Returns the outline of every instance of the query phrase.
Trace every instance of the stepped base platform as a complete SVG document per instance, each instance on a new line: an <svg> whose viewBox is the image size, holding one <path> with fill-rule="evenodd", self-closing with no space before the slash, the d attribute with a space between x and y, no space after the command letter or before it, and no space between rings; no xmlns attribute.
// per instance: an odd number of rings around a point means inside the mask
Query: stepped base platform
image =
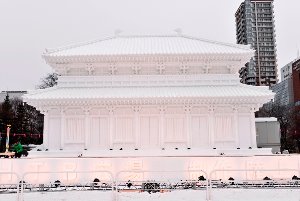
<svg viewBox="0 0 300 201"><path fill-rule="evenodd" d="M87 150L81 152L67 151L63 150L59 152L43 151L30 152L27 158L23 157L18 159L0 158L0 183L17 183L23 178L26 182L35 183L47 183L56 181L57 179L65 183L72 182L91 181L95 178L113 180L128 181L167 180L171 179L182 180L196 180L201 176L216 180L227 180L231 177L241 180L261 180L266 177L273 179L290 179L295 175L300 177L300 155L296 154L285 155L281 154L275 155L270 154L262 155L255 155L254 148L251 152L242 154L238 149L235 153L224 150L215 150L202 155L192 150L183 151L175 150L170 150L169 155L157 155L161 152L155 153L151 153L142 155L138 155L138 150L131 155L124 150L116 150L101 154ZM179 152L175 155L176 151Z"/></svg>
<svg viewBox="0 0 300 201"><path fill-rule="evenodd" d="M31 158L52 158L59 157L57 158L63 157L61 158L70 157L86 157L105 158L128 157L188 157L211 156L249 156L268 155L272 155L271 148L239 149L209 149L211 150L205 149L181 149L176 149L152 150L122 150L118 149L110 150L84 150L80 151L68 150L61 150L53 151L49 150L35 151L30 151L29 156Z"/></svg>

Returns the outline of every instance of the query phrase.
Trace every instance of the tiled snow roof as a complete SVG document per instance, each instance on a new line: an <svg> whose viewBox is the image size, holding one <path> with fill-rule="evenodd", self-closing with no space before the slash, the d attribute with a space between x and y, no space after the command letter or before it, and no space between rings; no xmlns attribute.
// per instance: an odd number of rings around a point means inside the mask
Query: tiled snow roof
<svg viewBox="0 0 300 201"><path fill-rule="evenodd" d="M44 54L45 57L76 56L92 56L99 55L103 56L116 55L175 55L181 54L185 55L190 54L249 54L253 55L253 50L248 46L236 44L230 44L218 42L181 35L169 35L165 36L118 36L105 39L88 42L64 47L51 50L47 50Z"/></svg>
<svg viewBox="0 0 300 201"><path fill-rule="evenodd" d="M30 100L61 100L65 99L70 100L82 99L86 100L91 99L128 99L161 98L210 98L239 97L248 98L257 97L255 98L264 97L273 97L273 93L265 87L260 87L250 86L239 84L241 85L225 86L203 86L161 87L112 87L90 88L52 88L44 90L38 90L30 93L24 96L25 101Z"/></svg>

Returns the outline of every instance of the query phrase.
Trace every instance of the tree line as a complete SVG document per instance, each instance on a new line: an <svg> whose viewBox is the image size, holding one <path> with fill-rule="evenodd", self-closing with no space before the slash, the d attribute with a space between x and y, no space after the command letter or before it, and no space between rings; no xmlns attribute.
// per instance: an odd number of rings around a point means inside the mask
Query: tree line
<svg viewBox="0 0 300 201"><path fill-rule="evenodd" d="M10 136L10 144L13 144L19 141L23 144L32 144L30 143L38 144L42 144L42 138L41 136L43 132L43 115L33 107L25 103L19 98L10 99L9 95L7 94L4 100L4 102L0 103L0 131L2 139L1 141L1 145L5 144L7 125L11 125ZM1 146L3 150L4 146ZM39 135L36 134L41 134Z"/></svg>
<svg viewBox="0 0 300 201"><path fill-rule="evenodd" d="M10 136L10 143L11 145L17 142L21 142L23 144L42 144L43 124L43 119L44 115L42 114L33 107L25 103L19 98L10 98L8 92L4 100L0 100L0 152L3 152L5 147L6 135L7 125L11 125ZM42 89L55 86L57 79L57 74L53 73L48 75L41 80L41 84L36 87Z"/></svg>

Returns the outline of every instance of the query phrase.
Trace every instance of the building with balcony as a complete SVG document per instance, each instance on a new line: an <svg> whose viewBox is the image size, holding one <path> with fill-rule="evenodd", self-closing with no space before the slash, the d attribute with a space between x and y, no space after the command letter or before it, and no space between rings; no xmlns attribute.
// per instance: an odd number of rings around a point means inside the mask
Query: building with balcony
<svg viewBox="0 0 300 201"><path fill-rule="evenodd" d="M277 70L276 47L274 17L273 4L273 0L247 0L243 1L235 14L236 24L236 38L238 44L249 44L255 50L255 54L253 58L243 66L241 66L240 73L241 82L249 85L268 86L274 86L277 82Z"/></svg>

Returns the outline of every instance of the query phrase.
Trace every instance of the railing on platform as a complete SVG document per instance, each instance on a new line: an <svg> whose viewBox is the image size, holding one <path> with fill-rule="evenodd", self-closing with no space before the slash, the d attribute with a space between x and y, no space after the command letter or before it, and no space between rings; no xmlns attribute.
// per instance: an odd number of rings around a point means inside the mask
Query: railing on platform
<svg viewBox="0 0 300 201"><path fill-rule="evenodd" d="M209 181L208 200L213 201L213 194L212 189L216 188L233 189L255 189L260 188L258 189L267 188L300 188L299 172L300 170L296 169L217 169L210 172L209 177ZM245 175L238 178L234 178L228 175L229 176L227 180L216 178L217 173L241 173L242 171ZM279 173L278 177L274 178L268 177L268 172L275 172ZM288 175L282 175L283 171L285 173L293 173ZM258 176L261 179L257 179ZM294 180L293 177L297 177Z"/></svg>
<svg viewBox="0 0 300 201"><path fill-rule="evenodd" d="M112 199L113 201L115 196L114 179L113 174L109 171L46 171L40 172L27 172L22 175L21 183L20 187L21 191L19 201L24 201L24 193L29 192L41 192L78 191L112 191Z"/></svg>
<svg viewBox="0 0 300 201"><path fill-rule="evenodd" d="M28 192L52 192L85 191L89 192L94 191L107 191L111 192L111 200L118 201L122 192L146 192L150 193L163 192L168 192L182 190L200 190L205 191L205 200L210 201L214 200L214 189L239 189L243 190L250 189L272 189L276 188L287 189L300 189L300 170L296 169L217 169L212 171L208 174L202 170L166 171L151 171L135 170L121 171L116 173L115 178L111 171L66 171L26 172L21 175L14 172L0 172L0 193L8 193L17 195L15 201L24 201L24 194ZM276 178L268 177L268 173L274 173L278 173ZM239 175L239 177L234 178L234 175ZM180 174L184 178L189 179L181 179ZM231 175L231 178L225 177Z"/></svg>
<svg viewBox="0 0 300 201"><path fill-rule="evenodd" d="M163 192L168 192L176 190L205 190L206 201L208 198L208 185L209 183L207 179L209 175L205 171L201 170L194 170L172 171L155 171L133 170L129 170L127 171L121 171L116 174L116 182L115 180L116 188L116 192L146 192L150 193ZM178 173L185 174L189 174L189 179L187 180L178 178ZM124 177L121 178L122 174L128 174L135 180L125 180L124 182ZM119 194L116 194L116 200L119 201ZM143 179L145 174L147 174L147 180ZM202 175L203 180L197 179ZM155 177L154 174L159 174L158 177ZM190 175L194 172L193 176ZM128 175L124 176L128 178ZM190 178L195 177L196 174L196 178ZM169 177L165 175L169 175Z"/></svg>
<svg viewBox="0 0 300 201"><path fill-rule="evenodd" d="M19 201L20 199L20 186L19 182L21 177L16 173L14 172L0 172L0 193L16 193L16 201ZM7 178L2 178L4 177L9 177ZM12 182L7 182L10 180ZM2 182L3 181L5 182Z"/></svg>

